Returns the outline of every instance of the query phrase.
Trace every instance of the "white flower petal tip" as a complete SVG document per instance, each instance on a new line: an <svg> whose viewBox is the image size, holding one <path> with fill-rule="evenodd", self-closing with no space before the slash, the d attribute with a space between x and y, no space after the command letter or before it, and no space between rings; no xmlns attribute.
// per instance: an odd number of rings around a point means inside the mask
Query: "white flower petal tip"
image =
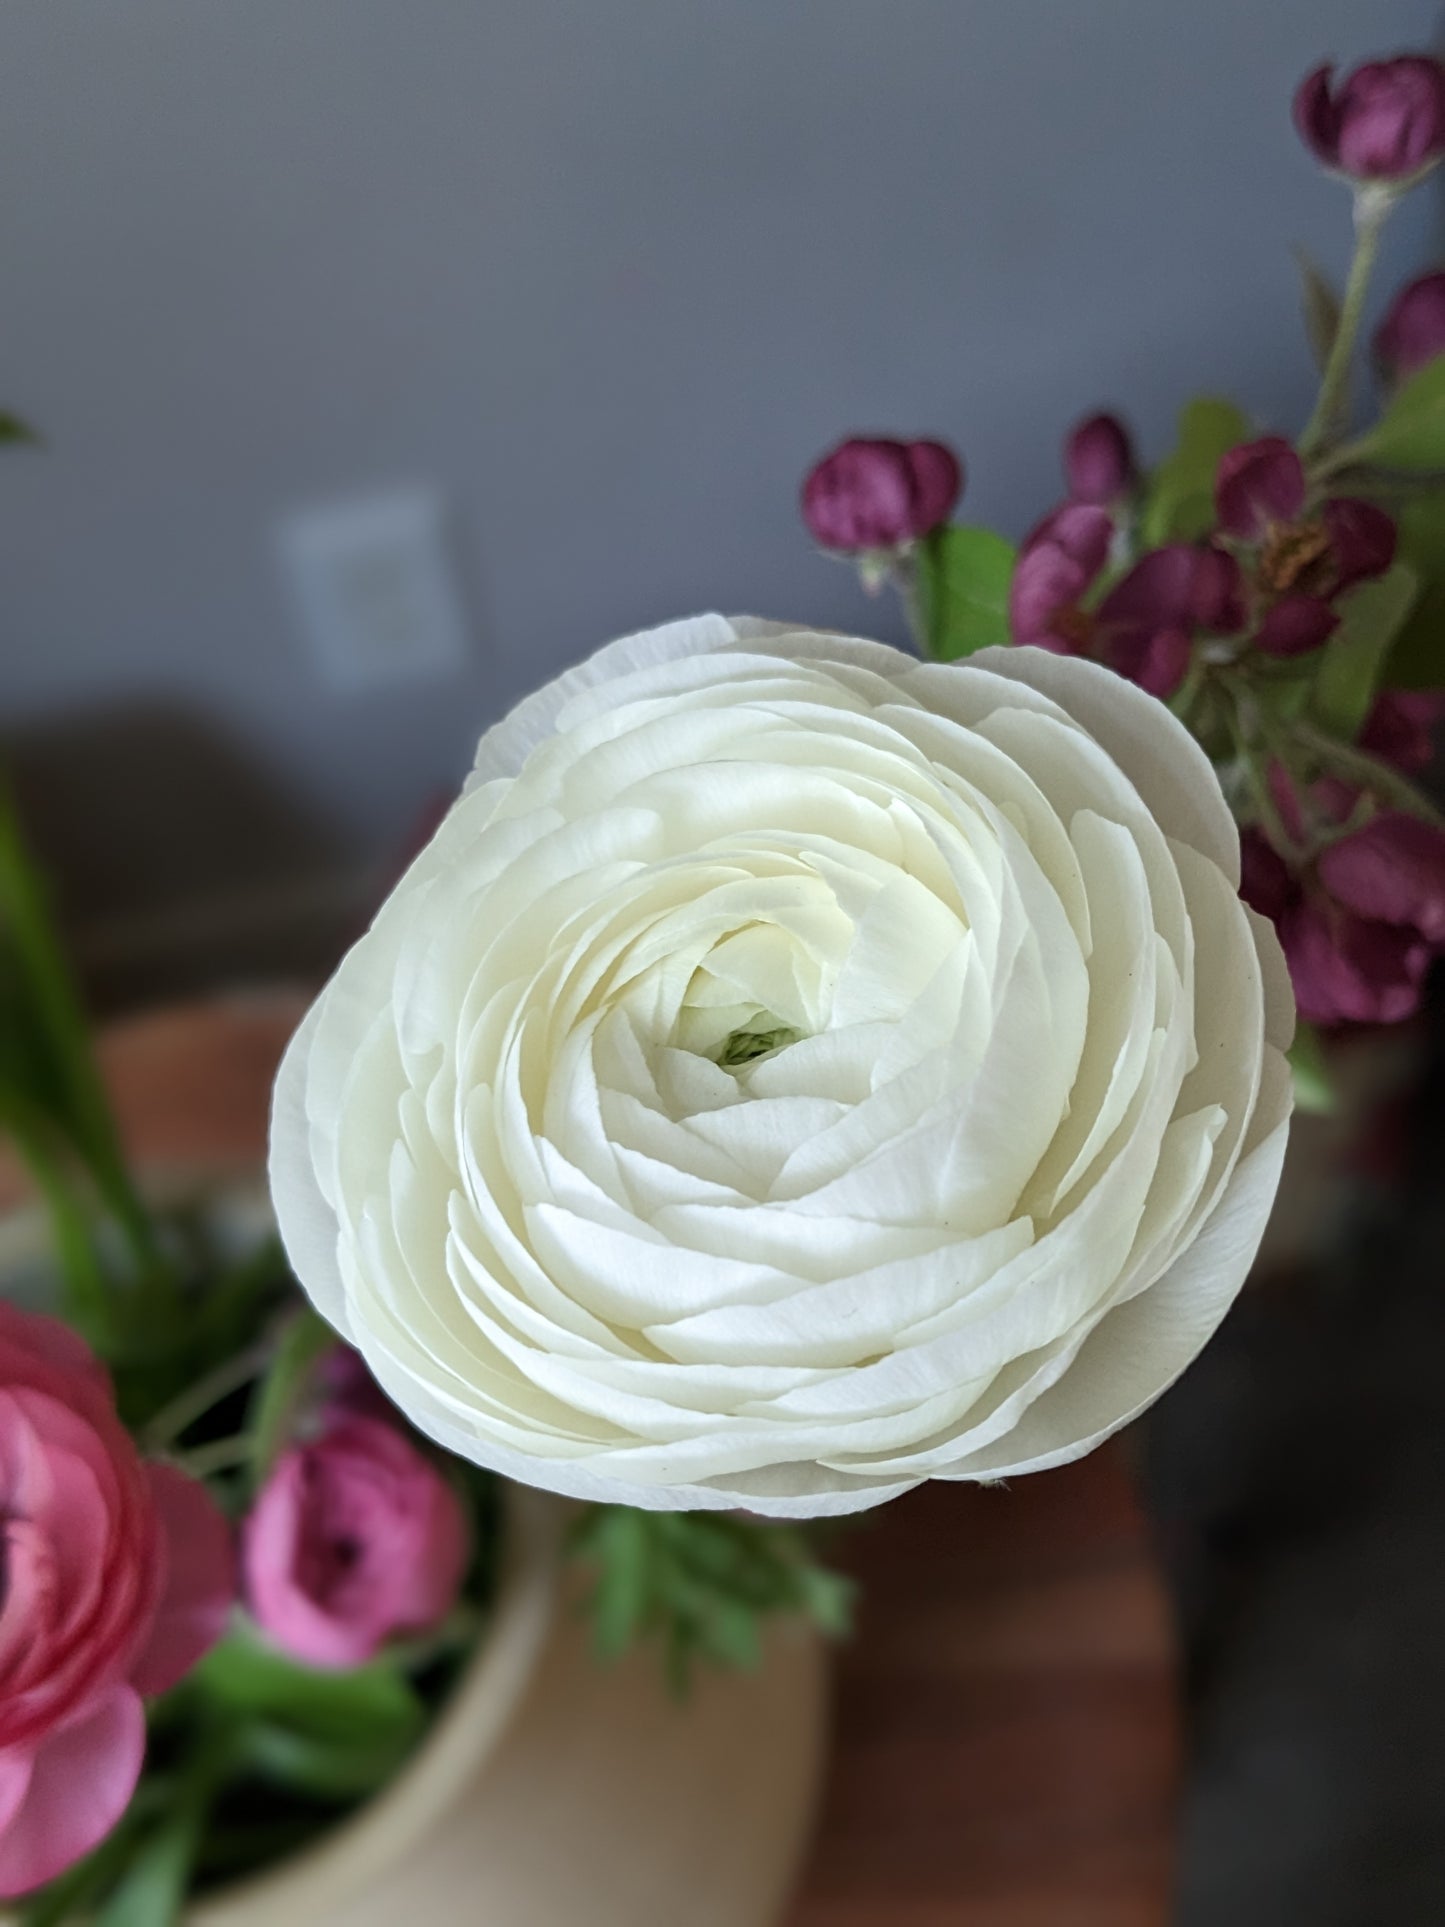
<svg viewBox="0 0 1445 1927"><path fill-rule="evenodd" d="M707 616L618 642L528 699L484 737L469 787L315 1004L277 1080L271 1155L273 1199L301 1283L417 1425L460 1455L558 1493L657 1508L738 1507L789 1518L862 1510L929 1478L992 1479L1077 1457L1155 1398L1202 1348L1242 1284L1272 1204L1290 1107L1288 993L1271 935L1239 904L1237 836L1211 768L1167 709L1097 668L1028 650L991 651L962 666L926 665L882 645L779 625Z"/></svg>

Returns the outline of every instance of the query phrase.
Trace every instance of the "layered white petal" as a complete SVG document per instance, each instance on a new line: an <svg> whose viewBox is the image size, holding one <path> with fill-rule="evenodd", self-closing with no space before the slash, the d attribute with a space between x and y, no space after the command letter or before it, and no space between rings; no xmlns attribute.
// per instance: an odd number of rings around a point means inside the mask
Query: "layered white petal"
<svg viewBox="0 0 1445 1927"><path fill-rule="evenodd" d="M787 1517L858 1510L930 1476L987 1479L1076 1456L1156 1397L1205 1342L1242 1282L1272 1202L1288 1111L1289 991L1273 934L1238 903L1238 838L1207 760L1165 708L1100 669L1028 650L991 651L964 666L923 665L881 644L708 616L616 643L522 704L484 737L468 789L317 1002L282 1064L272 1121L272 1190L289 1255L320 1311L358 1345L392 1398L429 1434L479 1463L570 1495L659 1507L746 1507Z"/></svg>

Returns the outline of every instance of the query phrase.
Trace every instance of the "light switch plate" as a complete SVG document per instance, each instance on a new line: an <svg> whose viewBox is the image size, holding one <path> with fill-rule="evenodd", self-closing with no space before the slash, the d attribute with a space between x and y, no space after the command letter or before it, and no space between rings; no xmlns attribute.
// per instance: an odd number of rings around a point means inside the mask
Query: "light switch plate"
<svg viewBox="0 0 1445 1927"><path fill-rule="evenodd" d="M456 672L467 661L468 637L456 583L445 549L443 499L434 487L415 485L299 510L287 517L278 531L281 559L301 624L321 674L339 690L363 691Z"/></svg>

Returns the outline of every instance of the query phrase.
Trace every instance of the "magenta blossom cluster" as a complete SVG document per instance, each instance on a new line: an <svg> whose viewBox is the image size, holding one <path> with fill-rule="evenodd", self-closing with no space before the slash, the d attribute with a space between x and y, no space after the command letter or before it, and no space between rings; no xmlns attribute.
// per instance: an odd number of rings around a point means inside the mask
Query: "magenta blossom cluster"
<svg viewBox="0 0 1445 1927"><path fill-rule="evenodd" d="M1277 763L1268 772L1276 822L1273 840L1259 827L1247 827L1242 835L1243 896L1276 924L1289 966L1301 1016L1318 1025L1398 1022L1417 1010L1428 966L1445 950L1445 833L1429 821L1386 805L1368 813L1371 800L1358 788L1330 777L1301 786ZM1436 692L1388 692L1379 698L1360 738L1360 747L1405 774L1419 773L1432 759L1431 729L1445 711L1445 703Z"/></svg>
<svg viewBox="0 0 1445 1927"><path fill-rule="evenodd" d="M1220 461L1216 485L1217 528L1206 543L1169 543L1145 553L1098 596L1101 579L1130 539L1128 488L1134 465L1126 433L1111 417L1094 417L1087 427L1110 421L1118 454L1111 470L1112 502L1074 498L1055 510L1025 539L1010 588L1010 623L1014 641L1098 659L1162 699L1173 695L1185 679L1200 640L1226 645L1230 655L1254 649L1271 656L1295 656L1321 646L1339 623L1334 601L1359 583L1388 569L1395 552L1395 525L1381 509L1361 499L1335 498L1307 510L1307 483L1299 455L1283 438L1269 437L1232 449ZM1065 470L1072 483L1079 471L1077 429L1066 446Z"/></svg>

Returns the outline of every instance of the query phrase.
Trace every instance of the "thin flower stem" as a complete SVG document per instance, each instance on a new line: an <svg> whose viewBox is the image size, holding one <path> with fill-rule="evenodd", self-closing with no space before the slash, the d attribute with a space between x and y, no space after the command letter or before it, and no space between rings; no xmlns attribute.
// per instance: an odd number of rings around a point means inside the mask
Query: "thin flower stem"
<svg viewBox="0 0 1445 1927"><path fill-rule="evenodd" d="M171 1444L224 1399L244 1387L258 1376L268 1361L271 1349L269 1344L261 1342L222 1362L193 1383L159 1411L145 1427L143 1437L146 1450L156 1452Z"/></svg>
<svg viewBox="0 0 1445 1927"><path fill-rule="evenodd" d="M1312 751L1326 766L1364 789L1439 828L1445 829L1445 819L1409 780L1368 754L1342 742L1308 723L1296 722L1293 727L1294 737Z"/></svg>
<svg viewBox="0 0 1445 1927"><path fill-rule="evenodd" d="M1357 194L1355 205L1355 247L1341 304L1339 319L1321 380L1316 406L1299 442L1300 455L1308 459L1330 438L1347 393L1351 366L1369 284L1384 224L1393 206L1393 196L1365 190Z"/></svg>
<svg viewBox="0 0 1445 1927"><path fill-rule="evenodd" d="M217 1472L228 1470L250 1462L254 1455L256 1442L253 1434L246 1433L211 1442L187 1452L173 1454L176 1463L194 1478L204 1479Z"/></svg>
<svg viewBox="0 0 1445 1927"><path fill-rule="evenodd" d="M890 578L902 601L911 636L918 654L925 660L937 660L931 647L928 629L924 616L916 560L911 555L896 557L890 569Z"/></svg>

